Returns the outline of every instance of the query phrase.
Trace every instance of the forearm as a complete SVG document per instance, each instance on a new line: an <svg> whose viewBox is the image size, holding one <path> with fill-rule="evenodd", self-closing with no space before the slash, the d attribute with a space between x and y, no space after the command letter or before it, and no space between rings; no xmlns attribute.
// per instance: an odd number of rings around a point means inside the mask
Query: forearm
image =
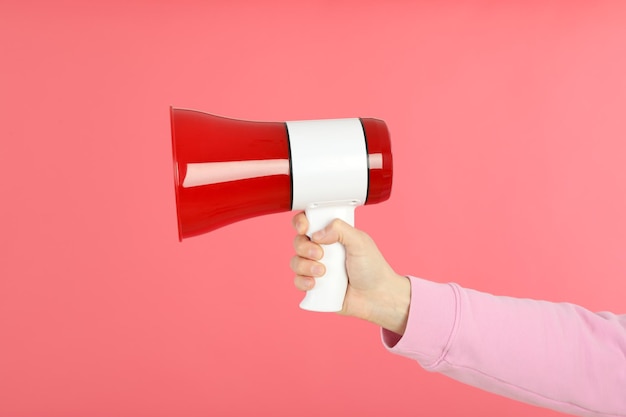
<svg viewBox="0 0 626 417"><path fill-rule="evenodd" d="M585 416L626 416L626 317L609 314L595 314L574 305L495 296L461 288L455 285L434 283L412 278L412 298L406 333L401 337L383 331L384 340L392 351L417 360L425 369L442 373L474 386L522 401L565 412Z"/></svg>

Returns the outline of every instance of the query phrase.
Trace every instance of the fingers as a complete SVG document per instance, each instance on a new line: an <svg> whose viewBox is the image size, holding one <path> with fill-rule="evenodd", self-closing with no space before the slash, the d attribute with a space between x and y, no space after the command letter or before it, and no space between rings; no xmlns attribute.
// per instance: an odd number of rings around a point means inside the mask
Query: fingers
<svg viewBox="0 0 626 417"><path fill-rule="evenodd" d="M325 268L323 264L312 260L303 258L298 256L294 256L291 260L290 266L293 272L297 275L301 276L314 277L319 277L325 274Z"/></svg>
<svg viewBox="0 0 626 417"><path fill-rule="evenodd" d="M363 245L364 239L366 236L362 231L358 230L341 220L335 219L323 229L312 234L312 241L321 244L330 244L338 242L344 245L347 250L356 249Z"/></svg>
<svg viewBox="0 0 626 417"><path fill-rule="evenodd" d="M301 212L297 214L292 218L292 224L293 226L296 230L299 235L303 235L307 232L309 224L305 214L304 212Z"/></svg>
<svg viewBox="0 0 626 417"><path fill-rule="evenodd" d="M312 241L321 244L331 244L336 242L340 242L345 246L353 246L357 245L362 241L364 233L341 220L335 219L323 229L312 234ZM292 223L299 236L302 236L306 234L308 230L309 224L308 220L304 212L300 212L292 218Z"/></svg>
<svg viewBox="0 0 626 417"><path fill-rule="evenodd" d="M309 225L305 213L297 213L292 220L292 224L298 233L293 242L296 255L291 260L291 269L295 273L294 284L298 290L307 291L315 286L315 278L325 275L325 266L318 261L324 256L322 245L328 245L339 242L345 246L347 251L355 255L367 252L371 240L367 234L338 219L333 221L323 229L314 233L310 239L306 235Z"/></svg>
<svg viewBox="0 0 626 417"><path fill-rule="evenodd" d="M315 278L324 275L325 271L324 265L318 262L308 259L303 258L298 256L294 256L291 261L291 269L296 274L294 281L296 288L302 291L307 291L313 288L315 284Z"/></svg>
<svg viewBox="0 0 626 417"><path fill-rule="evenodd" d="M297 235L294 239L293 245L296 253L298 256L314 260L320 260L323 256L323 251L322 247L318 244L313 242L306 236L302 235Z"/></svg>
<svg viewBox="0 0 626 417"><path fill-rule="evenodd" d="M301 291L307 291L313 288L315 284L315 279L311 277L301 276L295 276L294 280L294 284L297 289Z"/></svg>
<svg viewBox="0 0 626 417"><path fill-rule="evenodd" d="M315 277L321 276L325 273L325 269L324 265L317 261L323 257L323 251L320 245L310 241L308 237L302 234L298 234L295 238L293 243L296 254L291 260L290 266L292 270L296 275L294 279L294 284L296 288L302 291L307 291L313 288L315 284ZM296 228L297 230L305 232L308 225L306 221L306 225L300 229Z"/></svg>

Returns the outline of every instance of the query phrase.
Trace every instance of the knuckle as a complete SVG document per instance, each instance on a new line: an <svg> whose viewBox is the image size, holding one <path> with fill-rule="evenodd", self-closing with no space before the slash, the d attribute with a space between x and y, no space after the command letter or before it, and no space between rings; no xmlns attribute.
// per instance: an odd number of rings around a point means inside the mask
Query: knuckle
<svg viewBox="0 0 626 417"><path fill-rule="evenodd" d="M343 221L337 218L336 218L331 221L330 226L331 229L336 230L340 229L342 226Z"/></svg>
<svg viewBox="0 0 626 417"><path fill-rule="evenodd" d="M306 256L309 250L310 242L308 238L304 236L298 236L294 241L294 248L297 254L301 256Z"/></svg>
<svg viewBox="0 0 626 417"><path fill-rule="evenodd" d="M290 261L290 267L292 270L292 271L297 273L297 270L299 266L300 262L300 258L297 256L293 256Z"/></svg>
<svg viewBox="0 0 626 417"><path fill-rule="evenodd" d="M293 216L292 220L292 224L294 228L295 228L298 234L303 234L305 233L308 226L308 224L305 213L304 212L300 212Z"/></svg>
<svg viewBox="0 0 626 417"><path fill-rule="evenodd" d="M299 248L302 244L302 237L300 234L293 239L293 246L296 251L298 251Z"/></svg>
<svg viewBox="0 0 626 417"><path fill-rule="evenodd" d="M311 275L310 271L311 267L310 261L298 256L294 256L291 261L290 267L295 274L303 276L307 276Z"/></svg>

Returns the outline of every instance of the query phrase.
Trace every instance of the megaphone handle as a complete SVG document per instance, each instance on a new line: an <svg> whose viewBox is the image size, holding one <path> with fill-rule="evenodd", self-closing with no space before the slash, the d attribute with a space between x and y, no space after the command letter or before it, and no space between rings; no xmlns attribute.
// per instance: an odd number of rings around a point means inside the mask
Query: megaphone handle
<svg viewBox="0 0 626 417"><path fill-rule="evenodd" d="M322 245L324 253L323 257L320 261L326 268L325 274L316 279L315 287L308 291L300 304L301 309L322 312L336 312L342 309L348 282L345 260L345 248L339 242L329 245ZM354 222L356 202L343 202L339 204L313 204L304 210L309 222L309 237L315 232L322 229L335 219L340 219L353 226Z"/></svg>

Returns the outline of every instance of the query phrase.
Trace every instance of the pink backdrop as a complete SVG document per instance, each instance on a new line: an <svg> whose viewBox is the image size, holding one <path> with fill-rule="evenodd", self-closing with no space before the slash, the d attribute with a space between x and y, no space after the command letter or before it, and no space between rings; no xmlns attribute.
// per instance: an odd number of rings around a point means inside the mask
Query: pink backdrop
<svg viewBox="0 0 626 417"><path fill-rule="evenodd" d="M243 415L360 416L470 415L547 416L556 414L500 398L422 370L417 364L384 351L375 326L335 315L304 312L297 307L302 295L292 286L290 212L252 219L179 244L177 237L170 148L169 105L183 106L243 119L278 120L364 116L385 119L391 131L395 166L394 188L389 202L357 210L357 224L373 235L391 263L401 272L499 294L579 303L591 309L626 312L626 6L625 2L545 2L323 1L308 2L174 1L41 2L4 0L0 5L1 234L0 267L0 416L239 416Z"/></svg>

